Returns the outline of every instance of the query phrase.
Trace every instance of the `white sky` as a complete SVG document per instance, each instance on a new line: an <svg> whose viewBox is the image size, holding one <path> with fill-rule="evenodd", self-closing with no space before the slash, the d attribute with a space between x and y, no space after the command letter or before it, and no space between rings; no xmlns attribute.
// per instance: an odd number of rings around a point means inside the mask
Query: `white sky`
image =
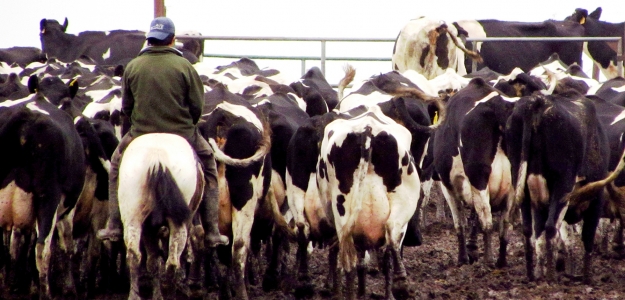
<svg viewBox="0 0 625 300"><path fill-rule="evenodd" d="M465 0L430 1L414 0L360 0L272 0L218 0L165 0L167 15L174 21L177 31L196 30L204 35L223 36L310 37L367 38L395 38L399 31L408 20L422 15L452 21L464 19L494 19L516 21L542 21L548 19L562 20L579 7L592 11L600 5L604 10L600 19L611 22L625 22L625 1L619 0L602 1L598 0L524 0L520 1L480 0L471 1ZM136 29L146 31L153 16L153 0L107 0L103 1L83 0L0 0L3 16L0 22L0 48L19 46L41 47L38 34L40 20L44 18L60 20L61 24L66 16L69 21L67 32L75 34L88 30ZM206 42L206 52L214 53L301 56L320 56L320 44L311 42L301 44L265 43L259 44L236 42ZM328 43L326 56L391 57L393 44L354 44L350 43L334 44ZM301 63L278 61L257 62L260 67L272 67L299 77ZM341 74L342 63L327 62L326 66L329 82L339 81ZM373 63L380 72L390 71L390 62ZM357 74L368 77L375 73L364 71ZM307 62L306 69L319 63ZM227 63L234 59L226 59L222 62ZM353 63L359 71L358 63Z"/></svg>

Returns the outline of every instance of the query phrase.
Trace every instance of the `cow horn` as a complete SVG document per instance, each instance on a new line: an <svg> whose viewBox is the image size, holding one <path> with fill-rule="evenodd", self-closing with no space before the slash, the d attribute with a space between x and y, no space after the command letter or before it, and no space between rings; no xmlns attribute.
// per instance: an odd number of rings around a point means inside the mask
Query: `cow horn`
<svg viewBox="0 0 625 300"><path fill-rule="evenodd" d="M62 26L63 32L65 32L68 26L68 21L67 17L66 17Z"/></svg>
<svg viewBox="0 0 625 300"><path fill-rule="evenodd" d="M615 170L610 173L607 177L601 180L589 183L585 185L580 187L576 185L573 190L568 196L563 199L563 201L568 201L570 206L573 206L580 202L582 198L589 194L596 192L604 187L608 184L614 181L625 167L625 150L623 153Z"/></svg>
<svg viewBox="0 0 625 300"><path fill-rule="evenodd" d="M469 50L459 43L456 37L447 29L445 30L455 45L462 51L474 60L478 62L478 63L482 63L483 62L483 58L481 56L478 52Z"/></svg>

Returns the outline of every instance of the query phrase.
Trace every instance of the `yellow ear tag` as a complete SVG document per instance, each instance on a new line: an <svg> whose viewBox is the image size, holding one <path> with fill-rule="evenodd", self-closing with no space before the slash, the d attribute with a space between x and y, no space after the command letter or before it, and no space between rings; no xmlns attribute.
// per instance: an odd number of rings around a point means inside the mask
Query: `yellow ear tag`
<svg viewBox="0 0 625 300"><path fill-rule="evenodd" d="M433 124L437 124L438 122L438 111L436 111L435 114L433 121Z"/></svg>
<svg viewBox="0 0 625 300"><path fill-rule="evenodd" d="M582 17L581 21L580 19L580 24L583 24L581 25L585 24L586 18L584 17Z"/></svg>
<svg viewBox="0 0 625 300"><path fill-rule="evenodd" d="M69 86L73 86L77 83L77 79L73 79L75 80L72 80Z"/></svg>

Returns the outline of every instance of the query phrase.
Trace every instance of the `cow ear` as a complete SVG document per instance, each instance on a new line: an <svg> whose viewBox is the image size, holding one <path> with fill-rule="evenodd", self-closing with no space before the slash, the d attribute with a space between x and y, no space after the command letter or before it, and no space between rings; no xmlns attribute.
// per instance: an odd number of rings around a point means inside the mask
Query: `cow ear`
<svg viewBox="0 0 625 300"><path fill-rule="evenodd" d="M68 21L67 16L64 21L63 26L62 25L63 32L65 32L68 26Z"/></svg>
<svg viewBox="0 0 625 300"><path fill-rule="evenodd" d="M602 12L602 8L600 7L599 6L596 10L591 13L590 13L588 17L592 18L596 20L599 20Z"/></svg>
<svg viewBox="0 0 625 300"><path fill-rule="evenodd" d="M36 93L38 89L38 85L39 81L37 76L36 75L32 75L29 77L28 84L28 89L30 93Z"/></svg>
<svg viewBox="0 0 625 300"><path fill-rule="evenodd" d="M76 78L69 83L70 98L73 99L76 95L78 91L79 87L79 85Z"/></svg>
<svg viewBox="0 0 625 300"><path fill-rule="evenodd" d="M574 21L579 23L583 25L586 21L586 19L588 16L588 11L585 9L576 8L574 15L576 18Z"/></svg>
<svg viewBox="0 0 625 300"><path fill-rule="evenodd" d="M124 72L124 66L122 65L117 65L114 70L113 76L117 76L122 77Z"/></svg>
<svg viewBox="0 0 625 300"><path fill-rule="evenodd" d="M40 21L40 31L41 33L45 33L45 29L47 22L47 20L45 18Z"/></svg>

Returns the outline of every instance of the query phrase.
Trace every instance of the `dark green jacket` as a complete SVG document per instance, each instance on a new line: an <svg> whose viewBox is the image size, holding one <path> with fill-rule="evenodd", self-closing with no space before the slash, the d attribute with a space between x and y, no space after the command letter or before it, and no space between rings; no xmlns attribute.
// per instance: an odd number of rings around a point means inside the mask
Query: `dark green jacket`
<svg viewBox="0 0 625 300"><path fill-rule="evenodd" d="M197 72L178 50L170 47L159 47L147 47L137 57L127 64L123 77L122 111L131 119L130 135L137 136L148 133L171 133L179 135L189 140L193 135L196 129L196 125L202 114L204 89L203 84Z"/></svg>

